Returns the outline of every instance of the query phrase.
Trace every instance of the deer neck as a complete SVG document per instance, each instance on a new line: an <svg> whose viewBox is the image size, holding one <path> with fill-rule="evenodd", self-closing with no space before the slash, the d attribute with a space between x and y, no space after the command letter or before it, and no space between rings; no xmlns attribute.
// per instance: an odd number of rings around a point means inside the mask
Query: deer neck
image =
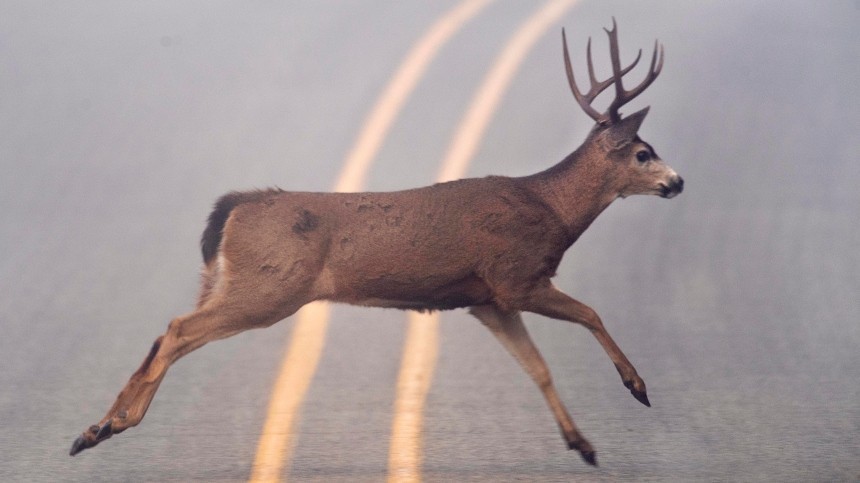
<svg viewBox="0 0 860 483"><path fill-rule="evenodd" d="M526 186L534 192L554 211L566 228L572 244L590 225L620 194L612 168L611 163L607 163L604 153L588 148L587 143L547 170L525 178Z"/></svg>

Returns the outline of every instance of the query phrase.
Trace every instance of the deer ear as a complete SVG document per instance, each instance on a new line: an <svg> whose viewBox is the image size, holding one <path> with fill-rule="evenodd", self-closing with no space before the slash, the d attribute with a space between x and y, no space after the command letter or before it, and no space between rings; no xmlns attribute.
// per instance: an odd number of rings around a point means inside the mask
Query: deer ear
<svg viewBox="0 0 860 483"><path fill-rule="evenodd" d="M616 149L628 144L634 140L641 125L650 108L646 107L635 113L624 118L616 124L610 126L608 133L612 144Z"/></svg>

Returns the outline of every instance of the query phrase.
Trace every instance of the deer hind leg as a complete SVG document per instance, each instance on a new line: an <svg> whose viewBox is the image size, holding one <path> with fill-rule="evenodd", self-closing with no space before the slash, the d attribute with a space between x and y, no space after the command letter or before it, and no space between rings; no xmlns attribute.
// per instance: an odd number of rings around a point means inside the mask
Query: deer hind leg
<svg viewBox="0 0 860 483"><path fill-rule="evenodd" d="M551 378L550 372L543 358L531 339L523 323L519 312L505 312L495 305L483 305L470 308L470 313L480 320L492 332L505 348L509 351L538 386L543 394L546 401L553 413L569 449L575 449L579 451L585 461L596 466L596 454L589 442L580 434L558 395Z"/></svg>
<svg viewBox="0 0 860 483"><path fill-rule="evenodd" d="M181 357L211 341L225 338L249 329L269 326L297 311L307 300L277 305L263 303L258 298L249 303L230 297L228 293L210 294L210 299L192 313L175 319L170 323L167 332L155 340L149 353L139 368L131 377L104 418L96 425L92 426L76 439L70 451L71 456L140 423L169 367ZM239 289L238 293L247 293Z"/></svg>
<svg viewBox="0 0 860 483"><path fill-rule="evenodd" d="M650 403L648 399L645 384L634 367L608 333L596 312L586 305L572 298L560 291L550 284L531 294L523 309L532 312L549 317L581 324L590 330L597 339L614 364L621 377L624 384L638 401L650 408Z"/></svg>

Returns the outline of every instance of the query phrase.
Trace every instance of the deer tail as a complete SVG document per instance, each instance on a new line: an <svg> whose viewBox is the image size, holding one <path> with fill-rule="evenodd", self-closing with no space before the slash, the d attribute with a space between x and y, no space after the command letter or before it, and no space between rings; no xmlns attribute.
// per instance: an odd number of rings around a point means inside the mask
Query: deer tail
<svg viewBox="0 0 860 483"><path fill-rule="evenodd" d="M208 218L207 225L201 237L201 250L204 263L208 266L218 253L223 235L223 229L232 210L241 204L260 201L276 194L283 193L281 189L271 189L240 192L234 191L220 197L215 204L213 209Z"/></svg>

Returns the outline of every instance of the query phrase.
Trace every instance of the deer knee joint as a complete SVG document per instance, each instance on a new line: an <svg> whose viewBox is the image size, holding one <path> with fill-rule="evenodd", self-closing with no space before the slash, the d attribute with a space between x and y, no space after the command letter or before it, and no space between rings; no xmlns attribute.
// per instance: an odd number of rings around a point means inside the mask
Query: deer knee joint
<svg viewBox="0 0 860 483"><path fill-rule="evenodd" d="M177 337L179 334L181 326L181 320L178 318L172 320L168 325L167 334Z"/></svg>
<svg viewBox="0 0 860 483"><path fill-rule="evenodd" d="M535 382L542 391L552 386L553 384L551 375L548 368L544 368L533 371L532 376Z"/></svg>
<svg viewBox="0 0 860 483"><path fill-rule="evenodd" d="M594 310L589 307L585 307L582 313L578 318L578 322L585 326L587 328L592 331L599 331L603 330L603 325L601 320L598 314Z"/></svg>

